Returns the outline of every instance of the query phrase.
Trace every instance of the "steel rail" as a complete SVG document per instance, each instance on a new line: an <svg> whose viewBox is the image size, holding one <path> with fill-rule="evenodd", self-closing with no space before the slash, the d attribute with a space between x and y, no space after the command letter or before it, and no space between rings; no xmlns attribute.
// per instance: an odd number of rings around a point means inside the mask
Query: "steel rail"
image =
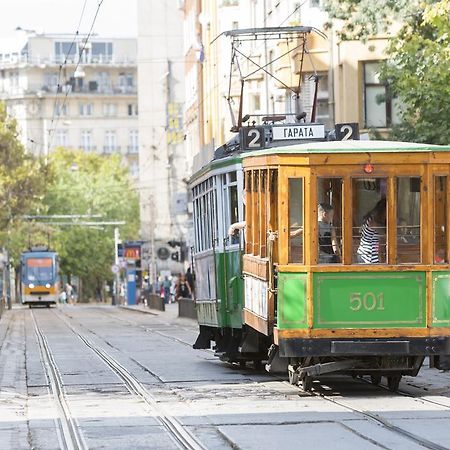
<svg viewBox="0 0 450 450"><path fill-rule="evenodd" d="M78 338L88 347L97 354L124 383L129 391L141 398L156 414L155 418L163 425L173 438L178 445L183 449L194 450L206 450L206 448L174 417L164 412L163 408L159 405L140 381L120 363L103 349L95 344L86 337L77 331L74 327L58 314L55 313Z"/></svg>
<svg viewBox="0 0 450 450"><path fill-rule="evenodd" d="M344 401L335 400L335 399L327 395L317 391L312 391L305 392L298 387L301 392L306 395L321 398L329 402L342 407L348 410L358 414L371 421L374 422L391 431L406 438L423 447L430 450L448 450L448 448L435 443L394 425L379 415L374 413L347 405ZM284 380L272 373L273 378L277 378L285 384L291 387L295 387L288 381ZM372 440L368 435L367 440ZM417 397L412 396L413 399L417 399ZM360 435L364 437L366 436Z"/></svg>
<svg viewBox="0 0 450 450"><path fill-rule="evenodd" d="M72 416L68 405L65 398L63 383L51 350L48 344L47 339L38 325L33 311L31 311L31 315L41 354L44 364L47 378L49 382L49 387L54 399L59 415L58 421L60 426L62 443L67 450L82 450L89 449L83 437L76 421Z"/></svg>

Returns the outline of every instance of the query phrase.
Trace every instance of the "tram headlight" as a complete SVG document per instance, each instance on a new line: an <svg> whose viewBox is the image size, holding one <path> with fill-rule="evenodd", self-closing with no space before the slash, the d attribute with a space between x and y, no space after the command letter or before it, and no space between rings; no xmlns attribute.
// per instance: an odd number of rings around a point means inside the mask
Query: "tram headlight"
<svg viewBox="0 0 450 450"><path fill-rule="evenodd" d="M27 286L31 289L32 289L36 286L32 283L31 283Z"/></svg>
<svg viewBox="0 0 450 450"><path fill-rule="evenodd" d="M48 282L45 286L48 290L51 286Z"/></svg>

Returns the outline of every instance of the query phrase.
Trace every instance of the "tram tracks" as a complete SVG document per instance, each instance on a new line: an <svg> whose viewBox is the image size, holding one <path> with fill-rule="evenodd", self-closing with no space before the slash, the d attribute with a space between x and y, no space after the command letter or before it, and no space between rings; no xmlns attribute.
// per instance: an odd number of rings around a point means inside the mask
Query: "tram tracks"
<svg viewBox="0 0 450 450"><path fill-rule="evenodd" d="M111 355L80 332L63 318L59 314L55 313L62 322L89 348L119 377L130 392L144 401L154 415L155 419L163 426L180 448L191 450L206 450L201 442L186 429L179 420L167 413L164 409L155 399L146 388L124 365L120 363Z"/></svg>
<svg viewBox="0 0 450 450"><path fill-rule="evenodd" d="M33 311L31 311L31 315L41 354L42 360L44 364L46 376L49 383L49 389L53 397L58 414L58 437L60 441L61 448L69 450L84 450L88 448L78 424L76 420L72 415L65 396L63 383L57 366L46 338L44 334L38 325Z"/></svg>
<svg viewBox="0 0 450 450"><path fill-rule="evenodd" d="M305 393L305 395L319 397L325 400L348 410L372 423L374 423L397 435L407 439L424 448L432 450L448 450L447 448L429 440L421 437L392 423L380 414L350 405L344 399L338 400L318 390L311 392ZM115 317L110 314L106 314L111 318L120 322L126 323L142 329L147 332L155 333L173 341L185 345L192 345L180 338L176 338L165 333L147 326L136 323L126 319ZM400 390L397 394L409 397L413 400L422 403L427 403L450 409L449 406L432 400L419 397ZM387 449L390 448L376 442L370 435L366 435L341 422L341 425L347 428L355 434L373 444L377 444L381 448ZM285 379L276 378L292 387ZM137 361L132 360L143 368ZM380 390L385 387L379 386ZM360 381L366 382L365 379Z"/></svg>

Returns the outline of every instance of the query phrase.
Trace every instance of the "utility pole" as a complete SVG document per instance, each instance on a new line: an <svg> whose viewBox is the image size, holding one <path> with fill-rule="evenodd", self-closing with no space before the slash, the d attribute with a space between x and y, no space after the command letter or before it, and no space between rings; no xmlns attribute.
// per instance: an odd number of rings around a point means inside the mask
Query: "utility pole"
<svg viewBox="0 0 450 450"><path fill-rule="evenodd" d="M114 305L118 305L119 303L119 295L120 277L118 248L120 241L120 235L118 227L114 228L114 239L115 263L116 269L115 274L114 291L112 299L112 304Z"/></svg>
<svg viewBox="0 0 450 450"><path fill-rule="evenodd" d="M157 275L156 264L155 241L155 223L154 216L156 209L155 207L153 193L150 193L150 209L149 207L150 213L150 235L151 257L149 267L149 280L152 287L152 292L155 293L157 292Z"/></svg>

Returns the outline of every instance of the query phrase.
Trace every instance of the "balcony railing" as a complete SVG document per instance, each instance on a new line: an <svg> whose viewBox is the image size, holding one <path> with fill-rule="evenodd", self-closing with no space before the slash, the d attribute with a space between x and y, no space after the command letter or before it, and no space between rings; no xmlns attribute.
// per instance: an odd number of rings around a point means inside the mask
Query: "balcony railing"
<svg viewBox="0 0 450 450"><path fill-rule="evenodd" d="M97 146L93 145L84 145L82 144L78 147L81 149L87 152L95 152L97 150Z"/></svg>
<svg viewBox="0 0 450 450"><path fill-rule="evenodd" d="M135 154L139 153L139 146L137 145L128 145L127 148L128 153L131 154Z"/></svg>
<svg viewBox="0 0 450 450"><path fill-rule="evenodd" d="M19 64L42 65L42 64L59 65L65 61L65 55L50 55L40 56L42 55L31 56L24 54L22 55L10 55L8 58L4 57L0 59L0 67L5 66L11 66ZM120 57L112 55L90 55L87 57L83 57L79 64L88 65L136 65L136 58L130 58L127 56L122 56ZM67 65L74 65L78 64L79 60L78 54L67 57Z"/></svg>
<svg viewBox="0 0 450 450"><path fill-rule="evenodd" d="M112 145L106 145L104 146L103 147L103 153L108 154L116 153L120 152L121 147L120 146Z"/></svg>

